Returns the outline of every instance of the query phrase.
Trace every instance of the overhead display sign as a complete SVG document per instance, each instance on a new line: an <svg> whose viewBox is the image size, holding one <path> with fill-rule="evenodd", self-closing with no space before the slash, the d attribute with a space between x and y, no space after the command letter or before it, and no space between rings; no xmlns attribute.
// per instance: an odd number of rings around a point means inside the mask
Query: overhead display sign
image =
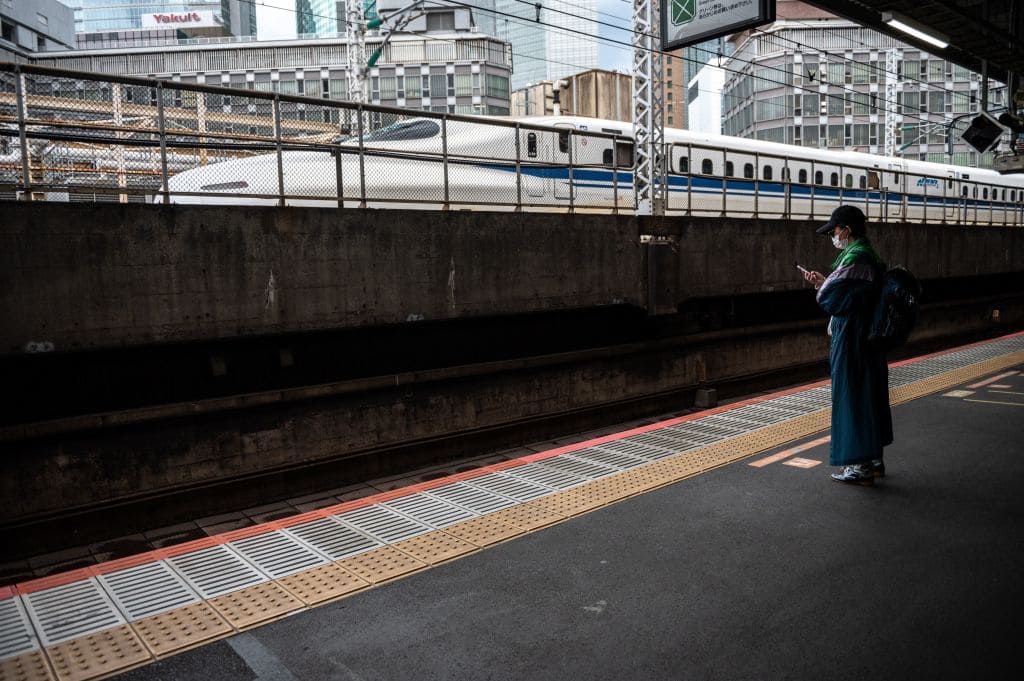
<svg viewBox="0 0 1024 681"><path fill-rule="evenodd" d="M173 12L147 13L142 15L142 27L147 28L165 28L170 29L216 27L221 25L214 11L186 11L184 12Z"/></svg>
<svg viewBox="0 0 1024 681"><path fill-rule="evenodd" d="M666 0L661 13L662 50L676 49L738 32L744 29L769 23L775 20L775 0Z"/></svg>

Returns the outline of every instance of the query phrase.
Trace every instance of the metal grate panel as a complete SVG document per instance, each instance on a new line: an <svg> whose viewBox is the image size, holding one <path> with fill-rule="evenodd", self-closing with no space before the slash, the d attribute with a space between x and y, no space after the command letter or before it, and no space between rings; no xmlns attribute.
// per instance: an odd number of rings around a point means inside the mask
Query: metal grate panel
<svg viewBox="0 0 1024 681"><path fill-rule="evenodd" d="M79 636L126 623L107 595L94 579L87 579L25 595L23 599L29 616L39 633L43 646L50 646Z"/></svg>
<svg viewBox="0 0 1024 681"><path fill-rule="evenodd" d="M708 430L700 427L699 422L692 421L676 426L671 426L664 429L665 432L678 439L680 451L702 446L716 442L724 438L722 434L714 432L708 432Z"/></svg>
<svg viewBox="0 0 1024 681"><path fill-rule="evenodd" d="M638 457L650 461L662 459L672 456L682 450L675 450L664 447L655 446L633 439L640 436L632 436L621 440L606 442L594 448L604 451Z"/></svg>
<svg viewBox="0 0 1024 681"><path fill-rule="evenodd" d="M199 598L177 574L162 560L99 576L98 579L130 621L141 619L188 604L198 602Z"/></svg>
<svg viewBox="0 0 1024 681"><path fill-rule="evenodd" d="M272 578L276 578L326 563L328 561L293 538L281 532L270 532L233 542L229 545L246 559Z"/></svg>
<svg viewBox="0 0 1024 681"><path fill-rule="evenodd" d="M574 486L583 482L585 478L553 468L542 466L536 463L532 463L505 471L507 475L525 480L554 490L563 489Z"/></svg>
<svg viewBox="0 0 1024 681"><path fill-rule="evenodd" d="M648 463L648 461L638 457L616 452L604 450L594 447L573 452L573 456L582 460L594 462L624 470Z"/></svg>
<svg viewBox="0 0 1024 681"><path fill-rule="evenodd" d="M542 461L539 465L557 470L589 480L597 479L616 472L615 468L577 458L571 455L564 455Z"/></svg>
<svg viewBox="0 0 1024 681"><path fill-rule="evenodd" d="M343 524L330 516L319 520L297 525L287 528L284 532L301 540L332 560L336 560L369 550L380 545L379 541Z"/></svg>
<svg viewBox="0 0 1024 681"><path fill-rule="evenodd" d="M671 454L690 448L695 445L680 440L670 428L666 427L653 431L631 436L620 441L637 444L655 449L662 449ZM618 444L610 441L599 446L605 449L612 449L608 445ZM645 458L650 458L650 455L645 455Z"/></svg>
<svg viewBox="0 0 1024 681"><path fill-rule="evenodd" d="M434 528L442 528L450 525L476 516L477 514L433 496L424 494L414 494L387 502L382 505L399 512L411 518Z"/></svg>
<svg viewBox="0 0 1024 681"><path fill-rule="evenodd" d="M391 510L378 505L373 505L363 508L333 516L357 529L370 535L385 543L391 543L430 531L430 527L405 517Z"/></svg>
<svg viewBox="0 0 1024 681"><path fill-rule="evenodd" d="M268 579L224 544L197 551L188 553L168 559L169 562L201 596L208 599L266 581Z"/></svg>
<svg viewBox="0 0 1024 681"><path fill-rule="evenodd" d="M700 419L697 423L706 428L714 428L727 436L731 436L751 430L751 424L743 423L731 418L720 415L714 415Z"/></svg>
<svg viewBox="0 0 1024 681"><path fill-rule="evenodd" d="M478 515L484 514L510 506L515 503L512 499L462 483L457 483L429 490L428 494L439 498L467 509Z"/></svg>
<svg viewBox="0 0 1024 681"><path fill-rule="evenodd" d="M550 490L544 487L519 479L511 477L503 473L494 473L467 481L467 485L503 496L517 502L523 502L549 494Z"/></svg>
<svg viewBox="0 0 1024 681"><path fill-rule="evenodd" d="M39 644L23 606L19 598L13 597L0 601L0 659L6 658L38 648Z"/></svg>
<svg viewBox="0 0 1024 681"><path fill-rule="evenodd" d="M763 407L759 405L749 405L733 412L731 415L744 421L758 424L762 426L769 425L783 421L787 417L783 413Z"/></svg>

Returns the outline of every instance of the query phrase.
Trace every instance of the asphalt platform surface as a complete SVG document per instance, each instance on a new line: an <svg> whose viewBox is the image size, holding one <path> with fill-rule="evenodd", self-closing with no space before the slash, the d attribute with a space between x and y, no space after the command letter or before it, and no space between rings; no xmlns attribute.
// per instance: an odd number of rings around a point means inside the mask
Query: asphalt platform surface
<svg viewBox="0 0 1024 681"><path fill-rule="evenodd" d="M622 680L626 679L775 680L788 679L971 680L1016 678L1020 671L1024 625L1024 375L1018 374L964 396L933 395L894 408L896 442L886 452L888 475L869 488L830 482L827 442L793 456L822 463L804 468L778 461L759 468L749 465L770 451L625 501L391 583L124 674L119 679L320 680Z"/></svg>

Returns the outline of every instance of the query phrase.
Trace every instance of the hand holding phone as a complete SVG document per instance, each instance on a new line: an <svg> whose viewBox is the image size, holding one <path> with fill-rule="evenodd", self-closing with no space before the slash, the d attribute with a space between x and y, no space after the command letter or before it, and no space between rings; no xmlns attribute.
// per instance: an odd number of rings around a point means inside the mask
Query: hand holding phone
<svg viewBox="0 0 1024 681"><path fill-rule="evenodd" d="M804 274L808 274L810 272L809 271L798 263L795 263L796 268L801 272Z"/></svg>

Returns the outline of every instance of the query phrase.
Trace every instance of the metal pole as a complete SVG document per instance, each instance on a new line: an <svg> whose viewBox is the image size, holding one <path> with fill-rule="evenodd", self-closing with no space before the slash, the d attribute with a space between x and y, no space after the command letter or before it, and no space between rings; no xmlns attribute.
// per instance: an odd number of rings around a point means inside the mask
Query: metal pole
<svg viewBox="0 0 1024 681"><path fill-rule="evenodd" d="M443 157L442 159L443 165L444 197L443 210L448 210L450 206L449 164L448 153L447 122L447 116L445 113L442 117L442 151Z"/></svg>
<svg viewBox="0 0 1024 681"><path fill-rule="evenodd" d="M169 182L166 145L166 129L164 105L164 93L162 81L157 81L158 132L160 148L161 175L163 202L166 204L170 203Z"/></svg>
<svg viewBox="0 0 1024 681"><path fill-rule="evenodd" d="M760 156L758 152L755 152L754 177L754 202L753 213L754 217L759 217L759 192L760 186L759 182L761 175L759 174L760 164Z"/></svg>
<svg viewBox="0 0 1024 681"><path fill-rule="evenodd" d="M338 144L335 151L336 165L336 184L338 205L339 209L344 207L344 190L342 166L342 148L340 144Z"/></svg>
<svg viewBox="0 0 1024 681"><path fill-rule="evenodd" d="M810 184L811 188L810 195L810 218L813 219L816 217L815 205L815 201L817 181L817 177L815 169L815 163L812 159L810 170Z"/></svg>
<svg viewBox="0 0 1024 681"><path fill-rule="evenodd" d="M693 216L693 209L692 205L693 201L693 149L692 144L687 144L687 207L687 216Z"/></svg>
<svg viewBox="0 0 1024 681"><path fill-rule="evenodd" d="M784 218L791 219L791 187L792 183L791 174L789 163L789 158L785 156L784 160L784 167L783 171L785 184L784 185L784 208L783 210Z"/></svg>
<svg viewBox="0 0 1024 681"><path fill-rule="evenodd" d="M568 168L569 210L570 214L574 212L574 197L575 193L574 180L574 156L573 152L574 146L573 130L570 128L568 131Z"/></svg>
<svg viewBox="0 0 1024 681"><path fill-rule="evenodd" d="M273 110L275 129L275 135L279 192L279 206L285 206L285 192L283 162L282 137L280 107L279 95L275 92L273 102Z"/></svg>
<svg viewBox="0 0 1024 681"><path fill-rule="evenodd" d="M516 122L515 127L515 135L516 141L515 145L516 151L515 161L516 175L516 201L515 212L522 211L522 185L521 162L521 130L520 123Z"/></svg>
<svg viewBox="0 0 1024 681"><path fill-rule="evenodd" d="M15 65L15 71L16 107L17 105L20 151L22 164L23 186L22 200L32 201L32 193L31 188L32 184L30 164L30 152L27 141L26 127L27 111L26 98L24 92L24 76L21 72L19 67Z"/></svg>
<svg viewBox="0 0 1024 681"><path fill-rule="evenodd" d="M111 99L114 125L116 126L115 139L122 140L124 135L120 129L123 124L123 118L121 90L121 83L113 82L111 88ZM127 181L124 145L119 141L114 151L117 168L118 188L124 190L127 186ZM127 203L128 197L126 193L119 193L118 197L119 203Z"/></svg>
<svg viewBox="0 0 1024 681"><path fill-rule="evenodd" d="M357 126L359 141L358 151L359 157L360 181L360 208L366 208L366 173L365 168L364 121L365 113L363 105L359 104L357 108L358 117Z"/></svg>

